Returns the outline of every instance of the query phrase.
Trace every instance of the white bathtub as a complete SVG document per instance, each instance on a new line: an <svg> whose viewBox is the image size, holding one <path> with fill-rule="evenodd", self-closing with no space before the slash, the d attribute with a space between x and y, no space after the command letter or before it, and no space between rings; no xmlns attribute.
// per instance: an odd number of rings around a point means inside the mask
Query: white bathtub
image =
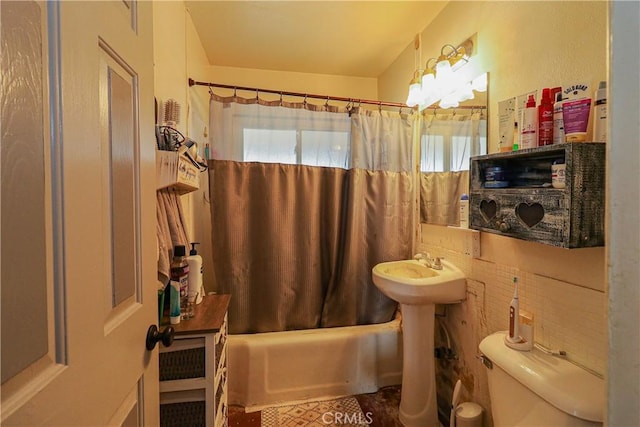
<svg viewBox="0 0 640 427"><path fill-rule="evenodd" d="M400 384L402 373L402 348L400 318L382 324L254 334L228 335L228 404L244 406L248 412L283 403L320 399L375 392L381 387Z"/></svg>

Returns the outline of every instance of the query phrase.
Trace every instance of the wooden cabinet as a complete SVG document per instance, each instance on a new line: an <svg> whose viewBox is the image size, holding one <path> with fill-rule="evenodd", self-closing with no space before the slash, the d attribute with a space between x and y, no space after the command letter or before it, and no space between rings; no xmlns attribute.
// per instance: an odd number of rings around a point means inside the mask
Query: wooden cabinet
<svg viewBox="0 0 640 427"><path fill-rule="evenodd" d="M470 180L470 227L474 229L566 248L604 246L605 180L605 143L562 143L561 144L509 152L472 157ZM551 183L551 165L559 159L565 163L565 188L552 188ZM491 179L490 174L500 173L499 183Z"/></svg>
<svg viewBox="0 0 640 427"><path fill-rule="evenodd" d="M226 348L227 328L227 310L230 299L230 295L207 295L195 309L195 316L174 326L175 336L173 344L169 347L161 346L159 359L160 373L160 418L161 426L227 426L227 352ZM168 322L166 318L162 326L167 326Z"/></svg>

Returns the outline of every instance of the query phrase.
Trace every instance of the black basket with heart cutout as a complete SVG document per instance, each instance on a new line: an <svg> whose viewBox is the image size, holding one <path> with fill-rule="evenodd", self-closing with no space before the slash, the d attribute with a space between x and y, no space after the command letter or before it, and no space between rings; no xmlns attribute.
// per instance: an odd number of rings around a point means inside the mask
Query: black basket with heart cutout
<svg viewBox="0 0 640 427"><path fill-rule="evenodd" d="M605 145L600 143L567 143L512 152L476 156L471 159L470 184L470 227L474 229L566 248L604 246L605 170ZM565 188L553 188L551 177L551 164L560 159L566 163ZM494 170L500 170L508 180L508 184L496 187L490 177Z"/></svg>

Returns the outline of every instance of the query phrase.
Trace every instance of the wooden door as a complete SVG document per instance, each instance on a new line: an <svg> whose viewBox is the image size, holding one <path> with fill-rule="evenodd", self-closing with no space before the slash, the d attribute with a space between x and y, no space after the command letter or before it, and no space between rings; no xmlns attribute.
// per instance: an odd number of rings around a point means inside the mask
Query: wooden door
<svg viewBox="0 0 640 427"><path fill-rule="evenodd" d="M158 425L158 352L145 350L146 329L157 322L155 195L155 160L153 78L152 3L131 1L79 2L2 2L3 52L3 118L9 127L3 138L2 189L2 425ZM31 184L41 191L31 204L23 200L27 192L20 180L38 172L40 177ZM42 91L41 106L22 108L24 98ZM31 47L43 55L41 64L24 57ZM21 136L22 131L40 126L34 138ZM21 80L30 73L37 84L23 84ZM35 149L41 157L23 155ZM26 71L11 71L22 64Z"/></svg>

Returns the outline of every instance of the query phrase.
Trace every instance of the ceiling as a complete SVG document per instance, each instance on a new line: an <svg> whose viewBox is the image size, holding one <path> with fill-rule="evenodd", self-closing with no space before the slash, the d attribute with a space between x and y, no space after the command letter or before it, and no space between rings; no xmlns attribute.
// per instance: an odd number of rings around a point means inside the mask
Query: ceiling
<svg viewBox="0 0 640 427"><path fill-rule="evenodd" d="M421 33L442 9L447 1L253 1L237 0L233 1L185 1L211 66L233 67L362 77L377 77L384 72L415 38L416 34Z"/></svg>

